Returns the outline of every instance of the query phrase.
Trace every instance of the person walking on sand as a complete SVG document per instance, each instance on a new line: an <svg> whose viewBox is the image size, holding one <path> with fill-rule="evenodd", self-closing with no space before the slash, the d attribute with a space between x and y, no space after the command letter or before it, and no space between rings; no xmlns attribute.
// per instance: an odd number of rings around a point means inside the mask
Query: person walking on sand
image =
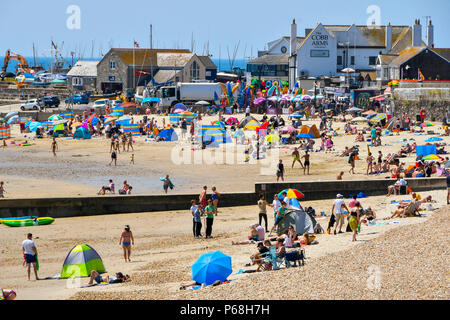
<svg viewBox="0 0 450 320"><path fill-rule="evenodd" d="M131 154L130 159L130 164L134 164L133 165L135 164L134 159L134 154Z"/></svg>
<svg viewBox="0 0 450 320"><path fill-rule="evenodd" d="M114 150L118 152L116 153L120 153L120 142L118 137L116 140L115 138L115 145Z"/></svg>
<svg viewBox="0 0 450 320"><path fill-rule="evenodd" d="M265 222L265 231L268 232L269 232L268 227L267 208L268 203L266 201L264 197L264 194L261 194L259 199L257 203L259 210L259 225L262 226L261 222L263 218Z"/></svg>
<svg viewBox="0 0 450 320"><path fill-rule="evenodd" d="M375 159L372 155L372 153L369 153L367 159L367 164L366 175L373 174L373 163ZM370 169L370 173L369 171Z"/></svg>
<svg viewBox="0 0 450 320"><path fill-rule="evenodd" d="M298 147L295 147L294 151L292 153L293 160L292 164L292 168L293 168L296 161L298 161L303 169L304 167L300 159L300 155L298 149Z"/></svg>
<svg viewBox="0 0 450 320"><path fill-rule="evenodd" d="M202 238L201 231L202 225L201 220L201 216L205 215L204 214L202 207L197 205L195 200L191 200L191 206L190 210L193 217L193 234L196 239L201 238Z"/></svg>
<svg viewBox="0 0 450 320"><path fill-rule="evenodd" d="M277 170L276 174L277 178L277 183L281 177L282 182L283 180L284 182L284 166L281 159L280 159L278 164L277 166Z"/></svg>
<svg viewBox="0 0 450 320"><path fill-rule="evenodd" d="M122 141L122 151L125 152L127 141L127 137L124 133L121 137Z"/></svg>
<svg viewBox="0 0 450 320"><path fill-rule="evenodd" d="M170 179L169 180L169 175L166 175L166 176L163 182L163 188L166 195L168 191L169 186L172 190L173 186L173 185Z"/></svg>
<svg viewBox="0 0 450 320"><path fill-rule="evenodd" d="M212 235L212 229L214 218L214 216L217 216L217 211L215 207L213 206L212 201L213 200L207 200L208 204L205 209L206 219L206 238L212 238L211 233Z"/></svg>
<svg viewBox="0 0 450 320"><path fill-rule="evenodd" d="M6 191L4 187L4 182L2 181L0 181L0 198L4 198L4 193L6 193Z"/></svg>
<svg viewBox="0 0 450 320"><path fill-rule="evenodd" d="M353 208L351 209L349 221L349 225L353 233L352 238L352 242L357 241L356 238L358 226L360 225L360 218L362 207L359 201L356 201Z"/></svg>
<svg viewBox="0 0 450 320"><path fill-rule="evenodd" d="M115 140L114 136L111 137L110 146L110 154L114 149L115 151Z"/></svg>
<svg viewBox="0 0 450 320"><path fill-rule="evenodd" d="M201 192L199 196L199 202L203 209L207 206L206 196L207 194L207 186L204 186L202 191Z"/></svg>
<svg viewBox="0 0 450 320"><path fill-rule="evenodd" d="M343 199L343 195L339 194L337 194L336 199L333 204L331 211L332 215L334 212L336 224L335 226L334 233L336 236L336 231L339 227L339 232L337 233L342 233L342 227L344 224L344 216L345 214L344 209L348 212L350 211L347 207Z"/></svg>
<svg viewBox="0 0 450 320"><path fill-rule="evenodd" d="M355 166L355 162L356 152L354 151L349 154L348 164L349 163L351 167L349 171L349 173L355 174L354 170Z"/></svg>
<svg viewBox="0 0 450 320"><path fill-rule="evenodd" d="M110 167L112 163L113 161L116 167L117 165L117 155L115 150L114 149L111 153L111 160L109 164Z"/></svg>
<svg viewBox="0 0 450 320"><path fill-rule="evenodd" d="M131 147L132 151L134 151L133 144L133 138L131 133L129 133L128 137L127 148L127 152L129 152L129 148Z"/></svg>
<svg viewBox="0 0 450 320"><path fill-rule="evenodd" d="M131 257L131 245L134 245L134 238L129 225L126 225L123 232L122 233L119 241L119 245L121 245L123 249L124 256L125 262L131 262L130 255Z"/></svg>
<svg viewBox="0 0 450 320"><path fill-rule="evenodd" d="M216 208L216 211L218 208L218 204L220 196L220 193L217 191L215 186L213 186L212 189L211 199L215 208Z"/></svg>
<svg viewBox="0 0 450 320"><path fill-rule="evenodd" d="M32 235L33 234L29 233L27 235L27 239L22 242L22 249L25 262L27 267L27 273L29 282L30 280L30 273L31 265L33 265L36 280L39 280L36 262L37 264L37 250L34 242L32 239Z"/></svg>
<svg viewBox="0 0 450 320"><path fill-rule="evenodd" d="M305 158L303 170L304 170L304 174L306 174L306 169L307 171L309 176L310 172L310 155L307 150L304 155L303 154L302 158Z"/></svg>
<svg viewBox="0 0 450 320"><path fill-rule="evenodd" d="M51 146L52 154L53 152L54 157L56 157L56 150L58 150L58 146L55 138L53 138Z"/></svg>

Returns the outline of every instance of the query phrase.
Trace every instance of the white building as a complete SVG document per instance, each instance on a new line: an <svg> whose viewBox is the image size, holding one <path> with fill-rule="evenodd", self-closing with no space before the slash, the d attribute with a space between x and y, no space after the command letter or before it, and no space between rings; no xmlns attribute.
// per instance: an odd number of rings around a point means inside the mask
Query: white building
<svg viewBox="0 0 450 320"><path fill-rule="evenodd" d="M265 51L259 52L259 58L251 62L251 70L258 70L265 66L259 65L265 55L285 55L289 60L289 79L290 84L299 79L305 79L313 77L330 77L345 76L349 75L341 70L348 68L356 71L350 74L360 81L376 81L377 60L380 55L397 55L407 48L413 46L413 40L418 47L424 45L418 25L410 26L393 26L389 23L385 26L369 25L324 25L320 22L312 29L305 29L304 37L297 36L297 26L294 20L291 26L291 36L272 41L267 44ZM433 42L433 28L430 24L427 30L427 38ZM251 76L258 76L254 71ZM263 75L266 79L270 75Z"/></svg>

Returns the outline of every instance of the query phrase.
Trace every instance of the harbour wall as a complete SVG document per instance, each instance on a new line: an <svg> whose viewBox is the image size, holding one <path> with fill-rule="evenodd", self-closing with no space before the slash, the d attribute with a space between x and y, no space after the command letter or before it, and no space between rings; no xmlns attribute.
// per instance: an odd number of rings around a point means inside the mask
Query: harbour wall
<svg viewBox="0 0 450 320"><path fill-rule="evenodd" d="M42 217L49 216L55 218L127 213L165 211L178 210L188 210L191 199L198 200L198 194L178 194L174 195L122 195L64 198L0 199L0 218L15 217L35 215ZM255 183L255 192L235 193L222 193L219 202L219 207L226 207L255 205L260 194L265 194L269 202L273 199L273 194L277 193L284 189L291 188L300 190L305 196L304 200L322 200L335 198L337 193L341 193L347 198L351 195L361 192L369 196L381 195L386 194L388 186L394 184L395 180L391 179L384 180L370 180L303 182ZM420 178L418 179L406 179L410 188L416 192L421 192L433 190L447 190L446 178Z"/></svg>

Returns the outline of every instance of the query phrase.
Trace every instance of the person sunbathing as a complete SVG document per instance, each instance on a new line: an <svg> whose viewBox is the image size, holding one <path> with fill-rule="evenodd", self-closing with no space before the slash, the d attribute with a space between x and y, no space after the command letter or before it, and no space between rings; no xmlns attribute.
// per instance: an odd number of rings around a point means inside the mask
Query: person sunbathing
<svg viewBox="0 0 450 320"><path fill-rule="evenodd" d="M116 272L115 276L111 276L107 274L101 275L95 270L92 270L90 276L90 280L88 284L88 285L92 285L94 281L98 284L105 282L109 284L116 283L121 283L126 281L130 279L129 275L124 275L120 272Z"/></svg>
<svg viewBox="0 0 450 320"><path fill-rule="evenodd" d="M250 233L248 239L243 241L238 242L232 241L232 245L251 244L252 244L259 241L263 241L265 236L264 233L264 228L258 224L255 224L250 226Z"/></svg>
<svg viewBox="0 0 450 320"><path fill-rule="evenodd" d="M376 218L376 213L371 209L373 208L369 207L366 209L362 209L361 212L361 222L368 226L369 223L373 223Z"/></svg>
<svg viewBox="0 0 450 320"><path fill-rule="evenodd" d="M419 213L420 205L423 203L429 202L433 202L432 197L431 195L421 200L416 199L411 201L409 205L405 207L398 207L398 209L394 211L389 219L391 219L397 217L402 218L406 216L409 217L414 217L421 216Z"/></svg>
<svg viewBox="0 0 450 320"><path fill-rule="evenodd" d="M355 142L364 142L364 137L362 133L360 132L359 131L355 139Z"/></svg>

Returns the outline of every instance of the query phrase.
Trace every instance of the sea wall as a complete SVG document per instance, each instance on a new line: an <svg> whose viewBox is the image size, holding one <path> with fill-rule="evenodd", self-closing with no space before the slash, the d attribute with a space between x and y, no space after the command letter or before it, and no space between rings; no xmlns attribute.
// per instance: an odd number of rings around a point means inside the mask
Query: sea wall
<svg viewBox="0 0 450 320"><path fill-rule="evenodd" d="M103 196L67 198L5 199L0 200L0 217L15 217L33 215L42 217L49 216L56 218L124 213L146 212L180 210L189 210L191 199L198 200L198 194L179 194L177 195L145 195ZM223 193L218 204L222 207L228 207L250 205L256 205L259 194L265 193L269 200L273 200L273 194L277 193L284 189L291 188L301 190L305 195L305 200L311 200L334 199L337 193L341 193L346 197L362 191L369 196L381 195L386 194L388 186L394 183L393 179L384 180L323 181L317 182L255 183L255 192L237 193ZM431 190L446 190L446 178L420 178L418 179L407 179L408 185L413 191L420 192Z"/></svg>
<svg viewBox="0 0 450 320"><path fill-rule="evenodd" d="M0 217L11 217L28 216L32 215L41 217L50 216L55 218L123 213L150 212L159 211L182 210L188 210L192 199L198 200L198 194L181 194L177 195L139 195L107 196L64 198L16 199L4 199L0 201ZM221 194L220 203L220 207L226 207L255 204L257 200L254 191L250 193L227 193Z"/></svg>
<svg viewBox="0 0 450 320"><path fill-rule="evenodd" d="M261 183L255 183L255 192L258 194L266 194L268 199L273 199L273 194L278 193L282 190L290 188L300 190L305 196L304 200L312 200L333 199L339 193L348 198L352 195L362 192L368 196L382 195L387 193L388 186L394 184L396 180L392 179L386 179L384 180L352 180L332 181L298 182ZM432 190L447 189L445 178L414 178L406 179L410 188L415 192Z"/></svg>

